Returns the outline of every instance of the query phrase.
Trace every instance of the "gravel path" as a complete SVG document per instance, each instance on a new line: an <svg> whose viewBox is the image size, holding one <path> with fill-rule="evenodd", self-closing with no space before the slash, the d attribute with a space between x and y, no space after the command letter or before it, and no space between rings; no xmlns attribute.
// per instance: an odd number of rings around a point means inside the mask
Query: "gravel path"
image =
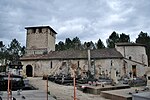
<svg viewBox="0 0 150 100"><path fill-rule="evenodd" d="M73 86L67 86L56 84L52 82L48 81L50 82L48 82L50 94L57 97L57 100L73 100L73 94L74 90ZM107 99L106 99L100 96L101 95L96 95L84 93L82 91L76 90L77 94L77 99L80 100L109 100ZM27 78L30 80L30 84L31 84L36 87L40 89L41 90L45 90L46 92L46 80L42 80L42 77L37 77L35 78Z"/></svg>

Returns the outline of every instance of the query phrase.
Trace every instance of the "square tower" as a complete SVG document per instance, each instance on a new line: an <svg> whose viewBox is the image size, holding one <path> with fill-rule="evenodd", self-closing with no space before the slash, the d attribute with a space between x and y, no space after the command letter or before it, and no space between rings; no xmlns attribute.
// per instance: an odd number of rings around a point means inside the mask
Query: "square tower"
<svg viewBox="0 0 150 100"><path fill-rule="evenodd" d="M47 53L51 51L55 51L55 43L56 35L57 33L49 26L39 26L35 27L25 27L26 31L27 30L26 34L27 32L26 39L26 53L27 55L36 54L42 54Z"/></svg>

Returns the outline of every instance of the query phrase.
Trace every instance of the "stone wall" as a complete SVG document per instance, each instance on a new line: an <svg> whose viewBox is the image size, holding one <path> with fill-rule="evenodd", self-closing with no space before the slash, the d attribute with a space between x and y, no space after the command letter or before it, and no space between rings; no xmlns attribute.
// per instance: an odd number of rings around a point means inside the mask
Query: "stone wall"
<svg viewBox="0 0 150 100"><path fill-rule="evenodd" d="M118 46L116 47L117 51L118 51L126 58L131 60L136 61L140 63L146 64L148 68L148 61L146 53L145 48L144 46Z"/></svg>
<svg viewBox="0 0 150 100"><path fill-rule="evenodd" d="M26 49L27 55L34 54L43 54L43 52L55 51L55 39L56 35L55 37L56 34L50 29L46 27L47 28L42 27L41 29L41 27L37 28L39 27L35 28L27 29L26 45Z"/></svg>
<svg viewBox="0 0 150 100"><path fill-rule="evenodd" d="M27 65L31 65L33 68L33 76L42 76L48 74L54 74L52 75L59 74L61 72L66 71L63 73L70 73L71 75L71 70L73 63L76 67L78 72L81 74L88 71L88 61L86 60L40 60L36 61L22 61L23 67L24 72L26 73L26 67ZM122 70L123 64L122 65L123 60L119 59L104 59L100 60L96 60L94 61L95 69L95 73L98 75L103 73L108 74L110 74L110 71L113 66L117 72L117 69L119 73L120 71L120 74L123 74ZM112 62L112 66L111 65Z"/></svg>

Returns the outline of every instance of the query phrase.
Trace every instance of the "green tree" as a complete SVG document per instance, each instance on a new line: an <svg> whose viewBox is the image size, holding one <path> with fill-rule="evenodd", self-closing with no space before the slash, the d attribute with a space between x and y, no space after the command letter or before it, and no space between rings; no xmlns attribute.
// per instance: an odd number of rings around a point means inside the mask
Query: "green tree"
<svg viewBox="0 0 150 100"><path fill-rule="evenodd" d="M9 61L10 56L8 51L5 45L4 46L2 41L0 44L0 62L3 64L7 64L8 59Z"/></svg>
<svg viewBox="0 0 150 100"><path fill-rule="evenodd" d="M65 48L68 49L72 48L72 42L70 38L66 38L65 43Z"/></svg>
<svg viewBox="0 0 150 100"><path fill-rule="evenodd" d="M115 43L119 42L119 36L117 32L116 34L115 30L109 37L106 41L108 49L109 48L114 48L115 47Z"/></svg>
<svg viewBox="0 0 150 100"><path fill-rule="evenodd" d="M4 57L5 46L3 45L3 41L0 41L0 60L2 64Z"/></svg>
<svg viewBox="0 0 150 100"><path fill-rule="evenodd" d="M19 58L25 54L25 47L23 46L22 48L19 42L15 39L13 39L10 44L10 46L9 44L7 49L5 45L4 46L2 42L0 42L0 60L4 63L2 64L7 64L9 60L10 61L12 62L10 63L15 63L19 61Z"/></svg>
<svg viewBox="0 0 150 100"><path fill-rule="evenodd" d="M20 56L23 56L25 53L25 49L26 49L24 45L21 49L21 53Z"/></svg>
<svg viewBox="0 0 150 100"><path fill-rule="evenodd" d="M120 33L119 42L130 42L130 38L129 35L127 35L123 33L121 35Z"/></svg>
<svg viewBox="0 0 150 100"><path fill-rule="evenodd" d="M56 43L56 51L58 51L65 50L65 46L64 42L60 41L57 45Z"/></svg>
<svg viewBox="0 0 150 100"><path fill-rule="evenodd" d="M72 39L72 45L73 49L79 49L77 50L81 49L81 42L79 38L77 37L76 37Z"/></svg>
<svg viewBox="0 0 150 100"><path fill-rule="evenodd" d="M97 48L98 49L105 48L105 47L102 41L101 40L100 38L96 44Z"/></svg>
<svg viewBox="0 0 150 100"><path fill-rule="evenodd" d="M96 49L95 44L91 41L89 42L84 42L83 49Z"/></svg>
<svg viewBox="0 0 150 100"><path fill-rule="evenodd" d="M138 36L138 38L136 38L136 43L149 44L148 42L150 41L150 36L148 36L148 34L141 31Z"/></svg>
<svg viewBox="0 0 150 100"><path fill-rule="evenodd" d="M0 48L4 46L3 43L3 41L0 41Z"/></svg>
<svg viewBox="0 0 150 100"><path fill-rule="evenodd" d="M20 54L22 48L19 42L15 39L13 39L8 47L8 49L7 49L9 53L8 57L9 55L9 59L12 63L16 63L19 59L21 55Z"/></svg>

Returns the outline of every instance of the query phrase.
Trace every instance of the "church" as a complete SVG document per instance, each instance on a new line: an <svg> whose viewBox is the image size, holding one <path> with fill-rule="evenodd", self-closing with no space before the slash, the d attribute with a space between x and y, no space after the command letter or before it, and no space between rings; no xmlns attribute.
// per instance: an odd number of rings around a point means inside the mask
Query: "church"
<svg viewBox="0 0 150 100"><path fill-rule="evenodd" d="M26 27L26 54L21 58L20 59L22 63L23 67L23 74L24 74L28 77L34 77L46 75L54 75L62 73L63 74L71 74L71 71L75 68L78 73L78 74L84 77L86 73L86 72L90 71L95 77L98 77L103 74L110 76L112 68L115 72L115 76L121 77L125 75L132 77L138 77L142 76L147 73L148 66L148 62L145 47L145 45L133 43L117 43L115 44L115 48L109 48L94 50L73 50L55 51L55 42L57 33L49 26L38 26L36 27Z"/></svg>

